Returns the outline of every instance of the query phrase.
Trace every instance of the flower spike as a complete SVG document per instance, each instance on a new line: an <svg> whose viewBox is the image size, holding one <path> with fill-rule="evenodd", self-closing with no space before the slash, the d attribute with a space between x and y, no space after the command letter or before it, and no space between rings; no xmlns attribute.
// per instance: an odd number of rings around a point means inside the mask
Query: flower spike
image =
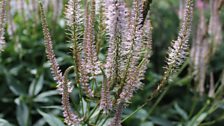
<svg viewBox="0 0 224 126"><path fill-rule="evenodd" d="M67 80L67 76L69 72L73 69L73 65L72 67L70 67L65 71L64 76L64 82L62 86L63 90L62 95L62 99L61 103L62 101L63 114L65 118L65 120L64 120L66 124L69 124L67 125L72 126L76 124L76 125L81 124L79 123L83 120L81 119L72 111L69 98L69 94L68 89L69 91L68 83L71 83Z"/></svg>
<svg viewBox="0 0 224 126"><path fill-rule="evenodd" d="M113 106L111 105L112 100L110 98L110 91L111 87L113 87L119 84L120 77L122 72L122 63L123 61L121 55L122 48L121 48L124 37L126 34L127 26L126 21L127 23L127 9L123 0L109 0L105 2L106 7L106 14L107 18L106 22L107 26L107 30L109 37L108 52L105 65L105 72L107 79L107 85L102 88L102 89L101 97L104 93L106 95L102 97L101 98L101 108L105 109L103 110L108 112L107 108L113 109L109 106Z"/></svg>
<svg viewBox="0 0 224 126"><path fill-rule="evenodd" d="M51 64L51 71L54 76L54 80L57 82L58 86L57 86L59 91L61 92L63 90L62 87L62 86L64 82L64 78L61 71L59 67L59 65L56 60L54 51L53 50L52 42L50 33L48 27L46 19L44 12L42 3L40 3L41 18L43 30L44 35L44 39L45 49L47 56L48 59Z"/></svg>
<svg viewBox="0 0 224 126"><path fill-rule="evenodd" d="M63 76L58 64L56 60L55 55L53 50L51 37L48 28L46 18L44 12L42 3L40 3L41 18L43 29L44 36L45 42L46 51L47 57L49 61L51 64L51 71L54 76L54 80L58 83L58 89L60 92L62 96L62 101L63 114L65 118L65 123L66 123L71 126L75 125L80 123L81 119L79 119L77 115L72 112L70 105L69 98L69 94L72 90L70 88L70 83L67 79L67 75L70 70L73 67L68 68L65 72L65 76Z"/></svg>
<svg viewBox="0 0 224 126"><path fill-rule="evenodd" d="M4 36L5 30L4 26L5 28L6 14L6 0L1 0L0 3L0 13L1 11L0 18L0 52L2 52L4 50L5 46L5 37Z"/></svg>
<svg viewBox="0 0 224 126"><path fill-rule="evenodd" d="M181 25L181 28L178 35L177 40L173 41L172 40L171 46L168 51L167 64L166 69L164 73L164 75L160 83L157 87L152 94L149 99L150 100L157 96L164 88L166 84L166 82L169 78L171 74L175 73L185 60L188 54L189 47L189 43L188 43L190 35L191 28L192 24L193 14L193 0L186 0L186 6L184 12L184 17L183 21Z"/></svg>
<svg viewBox="0 0 224 126"><path fill-rule="evenodd" d="M187 5L185 9L184 18L181 27L180 32L179 32L177 40L173 41L172 44L172 45L169 49L167 61L168 67L169 68L166 68L172 72L173 71L175 72L183 63L188 54L189 43L188 45L188 43L191 29L193 14L193 1L191 0L187 0Z"/></svg>

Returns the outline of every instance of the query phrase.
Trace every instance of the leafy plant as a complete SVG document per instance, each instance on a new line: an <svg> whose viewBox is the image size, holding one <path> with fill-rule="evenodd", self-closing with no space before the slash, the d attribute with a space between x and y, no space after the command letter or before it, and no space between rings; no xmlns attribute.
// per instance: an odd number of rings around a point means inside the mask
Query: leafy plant
<svg viewBox="0 0 224 126"><path fill-rule="evenodd" d="M81 125L113 125L113 123L120 123L125 126L222 126L224 121L223 103L223 87L224 83L223 64L223 52L224 46L222 37L224 16L222 12L224 3L223 0L197 0L194 12L194 20L191 25L192 29L191 33L193 38L189 42L178 39L182 30L176 32L179 22L184 24L185 18L184 14L187 4L187 0L143 0L143 11L141 11L143 20L137 25L142 26L148 23L151 27L141 27L145 33L150 34L148 38L152 39L152 43L147 53L145 45L140 52L132 54L135 55L142 54L135 65L131 64L127 65L129 57L132 52L136 52L137 48L127 52L125 56L121 56L117 63L110 62L121 68L118 73L124 72L126 67L128 69L127 74L128 78L124 79L124 74L117 74L116 80L107 93L107 85L112 75L108 75L108 71L105 64L108 63L109 49L113 43L109 44L112 34L107 30L112 28L117 25L108 25L113 16L107 16L108 9L109 1L95 0L95 7L92 7L92 0L85 0L80 0L79 9L71 7L73 0L69 1L65 7L65 14L61 16L62 6L69 0L54 1L56 0L44 0L43 5L44 11L47 11L46 16L52 38L55 56L63 76L63 81L67 81L70 86L68 94L65 98L69 96L69 102L63 102L71 105L67 107L76 116ZM52 74L49 69L51 65L46 59L44 52L44 48L41 21L38 12L42 12L37 7L39 6L36 0L17 0L15 1L6 1L6 7L1 2L0 6L5 7L7 11L7 18L1 26L4 32L4 46L3 50L0 54L0 126L48 126L65 126L64 121L69 118L63 118L63 108L61 105L62 100L60 96L62 90L55 90L57 83L51 78ZM133 0L123 0L126 2L120 1L114 6L123 5L118 10L126 15L117 19L127 20L126 23L118 23L125 27L118 27L115 38L117 42L123 43L119 46L118 56L120 55L124 46L128 51L130 49L125 39L131 40L136 36L142 36L133 32L131 37L129 31L134 31L128 24L133 23L134 7ZM141 78L141 90L135 89L133 93L130 89L135 86L130 86L130 75L136 75L131 66L137 66L144 58L145 53L150 55L150 62L147 63L147 70ZM90 39L94 47L91 52L95 52L96 62L94 62L96 67L85 65L92 63L85 61L86 57L92 57L92 53L85 56L85 45L85 41ZM187 52L190 50L197 53L188 58L188 54L184 55L184 59L175 58L169 55L183 49ZM76 72L76 62L76 56L83 60L79 60L84 62L80 68L86 68L82 71ZM174 43L185 43L193 46L180 49L175 49ZM175 67L167 60L163 60L165 56L172 61L178 59L182 61L180 67L177 63ZM124 88L130 91L122 94L129 100L123 100L123 107L119 102ZM83 71L88 74L84 74L88 79L85 84L87 88L80 82L83 81ZM198 81L203 82L203 93L199 90ZM85 24L94 26L91 31L87 29ZM131 81L136 80L136 76L132 76ZM107 105L102 103L113 103L105 107L100 107ZM168 49L169 41L174 40ZM95 15L94 19L90 20L91 15ZM129 43L137 42L136 38ZM94 69L96 70L96 74L91 74ZM91 97L88 92L92 93L95 97ZM96 10L95 14L91 14L92 10ZM93 23L86 23L87 19ZM108 98L101 93L108 94ZM121 29L125 29L125 32L120 32ZM101 100L106 98L110 101ZM123 90L120 84L123 83ZM126 11L121 11L123 7ZM182 24L179 29L183 29ZM76 14L80 15L74 18ZM204 73L202 69L207 70ZM164 69L161 68L166 64ZM150 15L148 11L150 7ZM178 36L176 40L174 36ZM171 68L170 72L166 73Z"/></svg>
<svg viewBox="0 0 224 126"><path fill-rule="evenodd" d="M68 32L72 48L72 53L74 62L74 66L67 68L63 75L54 54L50 32L49 32L45 15L43 9L43 5L40 3L43 30L47 57L51 65L51 70L55 80L58 84L58 89L62 97L62 102L63 114L65 118L65 122L69 125L74 125L78 124L87 125L103 125L107 122L109 117L114 116L108 125L111 126L116 126L121 125L121 115L123 110L128 104L133 96L134 92L143 86L141 80L143 79L147 66L151 52L151 30L150 15L147 17L143 15L145 11L143 1L139 0L133 0L132 7L128 8L125 2L121 0L100 1L99 8L99 12L95 14L95 0L90 2L86 0L83 7L80 0L69 0L67 6L66 13ZM193 0L186 0L185 14L177 40L173 41L171 46L168 52L167 65L162 79L156 90L151 94L150 98L146 100L148 102L162 91L171 75L175 73L183 63L187 56L189 35L190 35L191 25L193 14ZM69 101L69 95L72 91L73 85L79 89L79 107L77 112L73 111ZM98 56L100 48L99 46L102 41L108 41L107 55L105 59L100 60ZM75 85L70 84L72 83L68 80L69 73L73 68L75 72ZM98 26L95 26L95 22L98 22ZM84 7L84 13L81 12ZM115 108L115 113L111 114L112 113Z"/></svg>

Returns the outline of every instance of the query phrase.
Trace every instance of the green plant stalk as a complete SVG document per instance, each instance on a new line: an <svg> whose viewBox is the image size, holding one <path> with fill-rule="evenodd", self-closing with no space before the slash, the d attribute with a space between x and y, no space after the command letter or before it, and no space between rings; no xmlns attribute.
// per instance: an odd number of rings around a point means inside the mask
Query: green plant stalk
<svg viewBox="0 0 224 126"><path fill-rule="evenodd" d="M148 113L148 116L150 116L160 102L166 94L170 88L172 86L169 85L162 93L160 96L153 105Z"/></svg>
<svg viewBox="0 0 224 126"><path fill-rule="evenodd" d="M169 89L169 86L160 96L153 105L152 109L153 108L152 110L151 108L148 114L149 116L151 114L158 104L162 99L165 95ZM138 107L135 111L130 114L124 119L121 121L123 122L127 120L135 114L149 103L150 102L145 102L145 103Z"/></svg>
<svg viewBox="0 0 224 126"><path fill-rule="evenodd" d="M130 114L125 118L121 121L122 123L131 117L144 107L146 105L147 105L146 101L145 103L138 107L135 111Z"/></svg>

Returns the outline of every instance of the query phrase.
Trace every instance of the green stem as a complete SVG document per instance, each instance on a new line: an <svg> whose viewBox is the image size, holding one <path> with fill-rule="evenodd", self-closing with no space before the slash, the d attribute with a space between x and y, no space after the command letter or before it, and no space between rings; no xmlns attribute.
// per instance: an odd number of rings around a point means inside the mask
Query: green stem
<svg viewBox="0 0 224 126"><path fill-rule="evenodd" d="M130 118L131 117L144 107L150 102L147 101L144 103L135 110L135 111L130 114L124 119L121 121L123 122ZM153 108L155 108L165 95L169 89L169 86L161 95L158 100L157 100L153 106ZM150 110L149 113L149 115L154 111L152 110Z"/></svg>
<svg viewBox="0 0 224 126"><path fill-rule="evenodd" d="M168 86L162 93L160 96L153 105L148 113L148 116L151 115L151 114L155 109L160 102L163 98L170 88L172 86Z"/></svg>
<svg viewBox="0 0 224 126"><path fill-rule="evenodd" d="M146 104L147 106L147 102L146 102L140 106L133 112L125 118L122 120L122 123L131 117L144 107Z"/></svg>

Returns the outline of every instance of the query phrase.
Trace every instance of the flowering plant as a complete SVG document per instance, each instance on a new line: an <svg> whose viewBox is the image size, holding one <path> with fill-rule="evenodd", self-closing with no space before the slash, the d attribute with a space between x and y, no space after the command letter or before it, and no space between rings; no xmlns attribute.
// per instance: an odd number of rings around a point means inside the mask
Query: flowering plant
<svg viewBox="0 0 224 126"><path fill-rule="evenodd" d="M55 81L57 82L59 91L62 96L62 104L65 121L68 125L104 125L107 121L109 126L120 126L122 122L121 117L122 111L129 103L134 93L143 86L142 80L148 64L151 53L152 35L152 27L150 21L150 15L148 12L148 0L133 0L132 7L128 7L126 3L122 0L90 0L92 1L85 0L84 5L82 4L81 0L69 0L66 6L66 11L65 11L67 27L67 32L70 40L74 65L66 69L65 73L62 73L57 62L54 52L50 33L48 29L47 23L42 4L40 3L43 30L47 57L51 65L51 70ZM191 27L193 11L193 0L186 0L185 15L178 35L177 40L173 41L168 52L167 63L163 77L158 86L146 101L148 102L159 94L166 85L167 81L172 74L176 72L183 63L188 53L188 43ZM82 109L74 112L69 101L69 94L73 91L73 87L77 87L80 91L79 95L80 102L78 102ZM107 48L106 58L100 60L99 55L101 54L102 44L105 40L108 46ZM74 70L75 78L75 84L68 80L68 75L71 70ZM112 117L112 120L108 120Z"/></svg>
<svg viewBox="0 0 224 126"><path fill-rule="evenodd" d="M5 40L4 35L5 31L4 26L5 28L6 13L6 0L2 0L1 2L0 0L0 14L1 12L0 17L0 52L4 50L5 44Z"/></svg>

